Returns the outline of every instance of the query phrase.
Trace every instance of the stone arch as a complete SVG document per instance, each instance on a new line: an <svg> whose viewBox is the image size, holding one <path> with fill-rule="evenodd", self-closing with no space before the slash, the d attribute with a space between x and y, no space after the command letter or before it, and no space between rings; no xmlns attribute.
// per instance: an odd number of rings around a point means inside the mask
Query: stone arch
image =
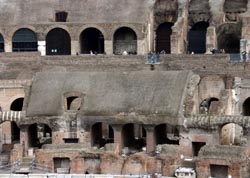
<svg viewBox="0 0 250 178"><path fill-rule="evenodd" d="M94 53L104 53L104 36L102 32L99 29L91 27L83 30L80 36L81 52L83 54L89 54L91 50Z"/></svg>
<svg viewBox="0 0 250 178"><path fill-rule="evenodd" d="M108 36L106 30L100 26L98 25L92 24L90 25L85 25L78 29L76 35L77 33L77 38L80 38L82 32L89 28L94 28L98 30L103 34L105 40L106 39L110 37Z"/></svg>
<svg viewBox="0 0 250 178"><path fill-rule="evenodd" d="M226 53L238 53L240 52L240 48L241 30L241 25L238 23L226 23L221 25L216 29L217 37L218 50L223 51Z"/></svg>
<svg viewBox="0 0 250 178"><path fill-rule="evenodd" d="M46 38L46 54L49 55L70 55L71 53L71 39L70 35L65 29L59 28L53 28L47 33Z"/></svg>
<svg viewBox="0 0 250 178"><path fill-rule="evenodd" d="M24 98L22 97L18 97L20 98L17 98L12 102L10 106L10 110L15 111L22 111L23 110Z"/></svg>
<svg viewBox="0 0 250 178"><path fill-rule="evenodd" d="M160 24L157 29L156 32L156 52L160 52L164 50L166 52L164 53L170 54L171 52L171 41L172 27L174 24L175 23L166 22L161 24Z"/></svg>
<svg viewBox="0 0 250 178"><path fill-rule="evenodd" d="M220 143L223 145L242 145L243 143L243 128L237 124L233 123L227 123L222 126L220 132Z"/></svg>
<svg viewBox="0 0 250 178"><path fill-rule="evenodd" d="M135 31L132 28L128 27L124 27L126 26L118 28L114 33L113 38L113 53L116 54L123 54L124 50L125 51L129 54L137 54L137 35Z"/></svg>
<svg viewBox="0 0 250 178"><path fill-rule="evenodd" d="M1 33L0 34L0 52L4 52L5 51L4 48L4 39Z"/></svg>
<svg viewBox="0 0 250 178"><path fill-rule="evenodd" d="M218 114L219 112L218 108L218 104L220 103L219 99L214 97L209 97L211 98L207 98L203 100L202 101L200 104L200 114Z"/></svg>
<svg viewBox="0 0 250 178"><path fill-rule="evenodd" d="M250 97L244 100L246 101L243 102L242 113L244 116L250 116Z"/></svg>
<svg viewBox="0 0 250 178"><path fill-rule="evenodd" d="M206 52L206 36L207 28L209 27L209 23L204 21L200 21L200 22L195 23L191 28L188 33L188 52L190 53L194 52L195 53L201 54Z"/></svg>
<svg viewBox="0 0 250 178"><path fill-rule="evenodd" d="M91 145L100 148L104 146L105 144L110 143L114 143L114 132L112 126L108 124L100 122L93 124L91 128Z"/></svg>
<svg viewBox="0 0 250 178"><path fill-rule="evenodd" d="M156 126L155 125L154 132L154 137L156 145L161 144L179 144L179 131L177 127L169 124L160 124Z"/></svg>
<svg viewBox="0 0 250 178"><path fill-rule="evenodd" d="M28 28L20 28L22 29L18 29L13 35L12 40L12 50L13 52L32 51L37 51L38 44L37 43L37 37L36 33L32 30Z"/></svg>
<svg viewBox="0 0 250 178"><path fill-rule="evenodd" d="M225 0L223 7L223 10L226 15L225 14L226 20L231 21L238 21L239 19L238 15L247 11L247 8L248 0Z"/></svg>

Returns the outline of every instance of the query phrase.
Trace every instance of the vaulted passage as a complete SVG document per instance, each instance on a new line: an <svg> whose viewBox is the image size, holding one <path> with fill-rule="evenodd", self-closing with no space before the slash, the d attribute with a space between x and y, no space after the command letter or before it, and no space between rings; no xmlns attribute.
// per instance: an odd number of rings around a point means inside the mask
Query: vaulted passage
<svg viewBox="0 0 250 178"><path fill-rule="evenodd" d="M31 30L29 29L24 28L16 31L13 36L12 42L13 52L33 51L37 51L37 47L38 47L36 34Z"/></svg>
<svg viewBox="0 0 250 178"><path fill-rule="evenodd" d="M218 49L227 53L239 53L240 51L240 46L241 32L241 28L239 24L230 23L224 24L217 28L217 37Z"/></svg>
<svg viewBox="0 0 250 178"><path fill-rule="evenodd" d="M171 39L172 29L171 29L174 24L172 23L167 22L162 24L157 28L156 35L156 52L160 52L164 50L167 54L170 54L171 52Z"/></svg>
<svg viewBox="0 0 250 178"><path fill-rule="evenodd" d="M89 28L85 30L81 33L80 39L81 43L81 53L84 54L89 54L91 50L94 53L104 53L104 37L103 35L98 29L94 28Z"/></svg>
<svg viewBox="0 0 250 178"><path fill-rule="evenodd" d="M4 39L2 35L0 33L0 52L4 52Z"/></svg>
<svg viewBox="0 0 250 178"><path fill-rule="evenodd" d="M243 115L246 116L250 116L250 97L246 99L243 104Z"/></svg>
<svg viewBox="0 0 250 178"><path fill-rule="evenodd" d="M71 41L70 36L66 30L60 28L56 28L54 29L53 29L49 32L48 33L46 37L46 54L49 55L70 55L71 53Z"/></svg>
<svg viewBox="0 0 250 178"><path fill-rule="evenodd" d="M133 152L133 150L137 150L137 151L142 149L142 148L146 146L146 132L142 125L134 124L130 123L123 126L122 131L122 142L123 148L126 147L131 151Z"/></svg>
<svg viewBox="0 0 250 178"><path fill-rule="evenodd" d="M114 143L114 134L112 126L109 125L104 123L97 123L93 125L91 130L91 134L92 146L99 148L103 147L106 143Z"/></svg>
<svg viewBox="0 0 250 178"><path fill-rule="evenodd" d="M168 124L159 124L161 125L157 125L154 130L155 141L156 145L161 144L179 144L179 132L177 128Z"/></svg>
<svg viewBox="0 0 250 178"><path fill-rule="evenodd" d="M126 27L122 27L117 30L114 35L114 40L113 45L114 49L113 49L114 54L123 54L124 50L125 51L129 54L137 54L137 37L135 32L130 28Z"/></svg>
<svg viewBox="0 0 250 178"><path fill-rule="evenodd" d="M15 100L14 100L11 105L10 108L10 110L15 111L22 111L23 106L24 98L19 98Z"/></svg>
<svg viewBox="0 0 250 178"><path fill-rule="evenodd" d="M205 22L199 22L195 24L194 24L188 33L188 52L190 53L195 52L193 53L201 54L206 52L206 35L207 29L209 25L209 23Z"/></svg>

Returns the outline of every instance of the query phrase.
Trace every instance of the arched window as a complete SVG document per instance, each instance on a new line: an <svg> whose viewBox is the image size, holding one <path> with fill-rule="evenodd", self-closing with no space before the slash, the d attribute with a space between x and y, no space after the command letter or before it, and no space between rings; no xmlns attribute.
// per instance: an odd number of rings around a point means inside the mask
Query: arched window
<svg viewBox="0 0 250 178"><path fill-rule="evenodd" d="M126 51L129 54L137 54L137 38L136 34L131 28L125 27L120 27L114 34L114 40L113 44L114 48L113 50L114 54L122 54Z"/></svg>
<svg viewBox="0 0 250 178"><path fill-rule="evenodd" d="M70 111L68 110L75 111L80 110L80 109L82 102L82 94L79 92L68 92L70 93L65 93L64 96L64 109Z"/></svg>
<svg viewBox="0 0 250 178"><path fill-rule="evenodd" d="M200 54L206 52L206 35L207 29L209 25L209 23L207 22L199 22L195 24L194 24L188 33L188 49L189 53L193 53L192 52Z"/></svg>
<svg viewBox="0 0 250 178"><path fill-rule="evenodd" d="M227 53L239 53L240 51L240 44L241 34L241 30L239 27L239 25L232 23L226 23L228 24L224 24L218 27L217 32L217 37L218 49Z"/></svg>
<svg viewBox="0 0 250 178"><path fill-rule="evenodd" d="M160 52L164 50L166 52L164 53L170 54L171 52L171 39L172 29L171 29L174 24L173 23L165 22L167 23L163 23L159 25L156 31L156 52Z"/></svg>
<svg viewBox="0 0 250 178"><path fill-rule="evenodd" d="M4 40L2 35L0 33L0 52L4 52Z"/></svg>
<svg viewBox="0 0 250 178"><path fill-rule="evenodd" d="M27 51L37 51L37 47L38 47L36 34L31 30L26 28L24 28L16 31L13 36L12 43L13 50L14 52Z"/></svg>
<svg viewBox="0 0 250 178"><path fill-rule="evenodd" d="M203 114L218 114L220 106L219 108L220 101L219 103L219 99L211 97L211 98L204 99L200 104L200 113Z"/></svg>
<svg viewBox="0 0 250 178"><path fill-rule="evenodd" d="M70 55L71 53L71 40L70 36L66 30L59 28L55 28L48 32L47 36L46 37L46 54L49 55Z"/></svg>
<svg viewBox="0 0 250 178"><path fill-rule="evenodd" d="M87 29L86 29L82 32L80 37L81 45L81 53L84 54L89 54L91 50L94 53L104 53L104 37L102 33L98 29L94 28L89 28Z"/></svg>
<svg viewBox="0 0 250 178"><path fill-rule="evenodd" d="M15 111L22 111L23 107L24 98L17 98L19 99L14 100L11 105L10 108L10 110Z"/></svg>

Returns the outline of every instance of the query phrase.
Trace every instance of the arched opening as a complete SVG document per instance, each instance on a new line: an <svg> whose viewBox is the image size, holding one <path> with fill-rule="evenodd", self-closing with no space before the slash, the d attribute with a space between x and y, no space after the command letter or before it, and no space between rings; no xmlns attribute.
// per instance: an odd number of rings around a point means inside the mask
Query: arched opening
<svg viewBox="0 0 250 178"><path fill-rule="evenodd" d="M19 143L20 141L20 129L15 122L12 121L11 124L11 134L12 136L11 137L12 143Z"/></svg>
<svg viewBox="0 0 250 178"><path fill-rule="evenodd" d="M48 125L44 124L39 124L35 123L35 124L30 125L28 129L28 133L29 139L28 138L29 147L35 147L40 148L45 144L51 144L52 142L52 131L50 127Z"/></svg>
<svg viewBox="0 0 250 178"><path fill-rule="evenodd" d="M73 96L71 97L67 97L67 110L71 110L75 111L80 110L81 102L81 98L79 97Z"/></svg>
<svg viewBox="0 0 250 178"><path fill-rule="evenodd" d="M120 27L114 34L114 42L113 46L114 48L113 50L114 54L124 54L122 53L127 52L129 54L137 54L137 36L135 32L130 28L126 27Z"/></svg>
<svg viewBox="0 0 250 178"><path fill-rule="evenodd" d="M229 24L224 24L217 28L217 36L218 50L227 53L239 53L240 51L240 46L241 32L241 28L239 24L227 23Z"/></svg>
<svg viewBox="0 0 250 178"><path fill-rule="evenodd" d="M130 123L123 126L122 131L122 146L123 148L127 147L130 154L131 153L132 153L143 150L141 149L146 146L146 132L142 125L134 124Z"/></svg>
<svg viewBox="0 0 250 178"><path fill-rule="evenodd" d="M37 51L37 47L38 47L36 34L31 30L26 28L23 28L16 31L13 36L12 42L13 52L30 51Z"/></svg>
<svg viewBox="0 0 250 178"><path fill-rule="evenodd" d="M165 51L165 53L170 54L171 52L171 42L172 26L175 24L168 22L164 23L163 23L159 25L156 31L156 52L160 52L159 53L162 51Z"/></svg>
<svg viewBox="0 0 250 178"><path fill-rule="evenodd" d="M114 132L112 126L108 125L109 124L101 123L100 122L95 124L94 124L91 129L91 134L92 146L99 148L103 147L105 144L110 143L114 143Z"/></svg>
<svg viewBox="0 0 250 178"><path fill-rule="evenodd" d="M47 36L46 37L46 54L49 55L70 55L71 53L71 40L70 36L66 30L59 28L55 28L48 32Z"/></svg>
<svg viewBox="0 0 250 178"><path fill-rule="evenodd" d="M0 33L0 52L4 52L4 39L2 35Z"/></svg>
<svg viewBox="0 0 250 178"><path fill-rule="evenodd" d="M33 124L29 126L28 131L28 143L29 147L40 147L39 141L38 139L38 135L37 124Z"/></svg>
<svg viewBox="0 0 250 178"><path fill-rule="evenodd" d="M13 101L10 107L10 110L13 111L22 111L23 107L24 98L17 98L17 99Z"/></svg>
<svg viewBox="0 0 250 178"><path fill-rule="evenodd" d="M219 112L219 110L220 106L219 108L220 103L218 98L211 97L211 98L204 99L200 104L200 114L218 114Z"/></svg>
<svg viewBox="0 0 250 178"><path fill-rule="evenodd" d="M224 125L221 129L220 137L220 141L222 145L240 145L244 144L243 133L243 129L242 127L238 125L233 123L231 123Z"/></svg>
<svg viewBox="0 0 250 178"><path fill-rule="evenodd" d="M43 147L42 146L42 145L47 144L51 144L52 142L52 131L50 127L48 125L44 124L37 124L37 131L39 148Z"/></svg>
<svg viewBox="0 0 250 178"><path fill-rule="evenodd" d="M209 23L207 22L201 21L203 22L199 22L195 24L194 24L188 33L188 52L191 53L193 52L197 54L201 54L206 52L206 36L207 28L209 27Z"/></svg>
<svg viewBox="0 0 250 178"><path fill-rule="evenodd" d="M155 141L156 145L161 144L179 144L179 131L177 127L167 124L159 124L161 125L157 125L154 130Z"/></svg>
<svg viewBox="0 0 250 178"><path fill-rule="evenodd" d="M81 45L81 53L84 54L90 54L91 52L91 51L96 54L104 53L104 37L102 33L102 32L95 28L90 28L86 29L82 32L80 37Z"/></svg>
<svg viewBox="0 0 250 178"><path fill-rule="evenodd" d="M250 97L246 99L243 104L243 109L242 107L243 112L242 112L244 116L250 116Z"/></svg>

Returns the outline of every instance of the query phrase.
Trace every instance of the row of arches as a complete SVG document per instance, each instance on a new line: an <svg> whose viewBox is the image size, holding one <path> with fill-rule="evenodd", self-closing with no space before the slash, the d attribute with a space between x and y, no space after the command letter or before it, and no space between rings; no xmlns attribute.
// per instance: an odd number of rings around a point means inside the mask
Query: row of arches
<svg viewBox="0 0 250 178"><path fill-rule="evenodd" d="M142 150L143 147L146 147L146 142L147 132L143 125L139 124L128 123L128 124L123 125L121 131L121 147L123 148L127 147L130 151L135 151ZM114 143L114 133L113 126L105 123L98 122L98 123L93 124L91 128L91 145L99 148L104 146L105 144L110 143ZM177 127L178 126L173 126L169 124L160 124L154 127L154 141L155 145L162 144L179 144L179 131Z"/></svg>
<svg viewBox="0 0 250 178"><path fill-rule="evenodd" d="M240 45L241 31L239 25L234 23L226 23L228 24L223 24L217 28L216 33L217 33L218 51L222 51L226 53L239 53L240 49ZM187 48L188 53L192 53L199 54L205 53L207 51L206 47L207 29L209 27L209 23L205 21L200 21L191 26L190 30L188 32L187 41L188 39ZM167 23L160 24L156 30L156 52L160 52L164 50L166 54L171 53L171 43L172 27L174 24L169 22L165 22Z"/></svg>
<svg viewBox="0 0 250 178"><path fill-rule="evenodd" d="M61 28L54 28L47 33L46 38L46 55L71 55L71 38L69 33L65 30ZM80 44L80 54L88 54L92 53L101 54L105 53L104 48L104 36L101 31L96 28L91 27L84 30L81 34L79 38ZM130 54L137 54L137 36L134 30L128 27L121 27L115 31L113 38L113 49L114 47L113 54L122 54L125 50ZM32 51L38 51L38 43L37 36L35 32L27 28L23 28L16 31L13 36L12 41L12 47L13 52ZM0 52L4 52L4 38L0 33Z"/></svg>

